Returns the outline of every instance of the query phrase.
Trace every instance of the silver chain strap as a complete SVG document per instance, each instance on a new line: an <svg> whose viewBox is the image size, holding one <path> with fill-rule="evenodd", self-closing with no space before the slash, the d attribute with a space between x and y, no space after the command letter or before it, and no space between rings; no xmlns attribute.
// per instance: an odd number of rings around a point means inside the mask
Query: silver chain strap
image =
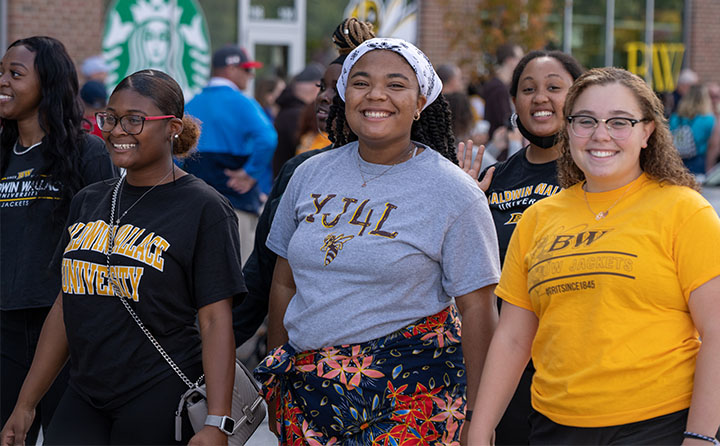
<svg viewBox="0 0 720 446"><path fill-rule="evenodd" d="M129 296L124 296L123 290L119 285L114 271L110 265L110 256L114 247L115 236L118 226L112 223L115 215L116 205L121 185L126 176L123 176L117 183L113 191L109 223L108 243L106 252L108 276L114 293L120 300L133 319L148 339L172 369L189 388L194 388L199 387L204 378L204 374L200 376L195 383L190 381L142 322L139 317L126 300Z"/></svg>

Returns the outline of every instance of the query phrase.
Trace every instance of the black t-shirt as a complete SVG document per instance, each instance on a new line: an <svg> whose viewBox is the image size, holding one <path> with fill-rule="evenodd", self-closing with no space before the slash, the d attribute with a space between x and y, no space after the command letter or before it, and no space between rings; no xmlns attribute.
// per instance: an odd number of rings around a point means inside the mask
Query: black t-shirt
<svg viewBox="0 0 720 446"><path fill-rule="evenodd" d="M10 154L8 166L0 182L0 310L13 310L51 306L60 291L60 270L47 269L62 233L69 206L65 207L65 215L53 215L53 211L62 193L50 178L37 173L45 164L41 145L23 155ZM102 140L94 135L87 135L80 151L82 186L118 176L118 171L112 163Z"/></svg>
<svg viewBox="0 0 720 446"><path fill-rule="evenodd" d="M523 212L532 204L541 199L555 194L562 189L558 186L556 161L540 164L530 163L526 158L527 146L503 162L497 164L492 181L486 193L498 236L501 263L504 260L511 236ZM484 171L479 178L484 177Z"/></svg>
<svg viewBox="0 0 720 446"><path fill-rule="evenodd" d="M134 206L121 220L115 240L111 263L131 305L145 325L183 371L201 361L201 341L196 323L197 309L226 298L243 295L246 290L241 270L240 247L236 216L228 200L201 180L187 174L173 182L158 186L147 194L149 187L135 187L123 183L115 218ZM97 408L111 409L119 406L174 372L144 335L112 291L106 272L109 215L115 179L86 187L73 198L67 225L55 255L55 263L62 266L63 311L70 352L70 385ZM188 376L193 382L198 376Z"/></svg>

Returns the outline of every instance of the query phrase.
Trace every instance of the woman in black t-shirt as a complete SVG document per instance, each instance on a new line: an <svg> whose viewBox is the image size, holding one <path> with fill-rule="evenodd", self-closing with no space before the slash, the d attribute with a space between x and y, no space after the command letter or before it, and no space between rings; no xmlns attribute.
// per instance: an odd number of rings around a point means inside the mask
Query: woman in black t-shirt
<svg viewBox="0 0 720 446"><path fill-rule="evenodd" d="M43 323L60 289L60 269L47 269L63 230L72 198L82 187L117 175L101 139L82 132L82 111L78 96L77 74L73 63L61 42L50 37L29 37L12 43L0 61L0 378L0 425L5 423L12 411L31 362ZM28 433L27 441L33 444L41 425L46 429L66 386L68 371L63 371L38 405L35 420Z"/></svg>
<svg viewBox="0 0 720 446"><path fill-rule="evenodd" d="M113 162L128 172L121 180L100 182L82 190L72 201L65 233L58 246L53 263L62 270L62 291L46 320L33 363L14 410L2 433L2 442L22 442L35 405L64 362L70 358L70 383L48 430L45 441L50 444L175 444L175 412L178 400L187 387L149 341L119 300L127 302L188 379L194 382L204 370L207 383L209 415L230 416L234 368L234 343L231 325L231 300L246 292L241 272L236 217L228 201L200 180L176 167L172 156L185 156L200 136L198 125L184 114L184 99L179 85L167 74L154 70L142 70L121 81L109 99L107 110L96 115ZM183 425L183 443L224 445L228 437L215 425L208 425L193 436L186 421Z"/></svg>
<svg viewBox="0 0 720 446"><path fill-rule="evenodd" d="M516 109L515 123L529 144L506 160L490 167L480 175L481 187L486 193L498 236L501 262L504 262L505 254L512 234L524 211L535 202L560 191L557 175L557 160L561 153L556 139L564 125L563 105L569 88L584 70L572 56L558 51L532 51L523 57L514 70L510 90L511 97ZM530 387L534 368L529 364L513 398L496 430L496 445L527 444L529 435ZM472 153L470 145L467 153L460 147L461 164L470 175L477 177L482 156L476 157L476 163L471 164L468 158Z"/></svg>

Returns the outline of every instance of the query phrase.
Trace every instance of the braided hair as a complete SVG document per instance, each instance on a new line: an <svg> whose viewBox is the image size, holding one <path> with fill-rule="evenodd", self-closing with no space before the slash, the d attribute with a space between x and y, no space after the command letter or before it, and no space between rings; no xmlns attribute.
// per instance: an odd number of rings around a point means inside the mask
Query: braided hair
<svg viewBox="0 0 720 446"><path fill-rule="evenodd" d="M365 41L376 37L373 30L373 24L369 22L362 22L356 18L352 17L344 20L338 26L333 33L332 38L333 42L337 49L343 61L346 56L354 49ZM338 63L337 59L332 63ZM342 65L342 61L338 62Z"/></svg>

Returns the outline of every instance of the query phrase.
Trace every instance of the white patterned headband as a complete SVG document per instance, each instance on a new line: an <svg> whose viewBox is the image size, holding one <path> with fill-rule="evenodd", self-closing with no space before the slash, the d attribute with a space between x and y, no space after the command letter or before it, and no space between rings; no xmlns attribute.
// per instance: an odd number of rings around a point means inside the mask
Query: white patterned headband
<svg viewBox="0 0 720 446"><path fill-rule="evenodd" d="M417 78L420 88L420 92L427 100L422 110L437 99L442 90L442 83L427 56L412 44L402 39L390 38L374 38L365 41L351 52L344 62L341 74L337 82L337 91L342 100L345 101L345 95L349 73L356 62L366 53L375 50L388 50L399 54L407 61L412 68Z"/></svg>

